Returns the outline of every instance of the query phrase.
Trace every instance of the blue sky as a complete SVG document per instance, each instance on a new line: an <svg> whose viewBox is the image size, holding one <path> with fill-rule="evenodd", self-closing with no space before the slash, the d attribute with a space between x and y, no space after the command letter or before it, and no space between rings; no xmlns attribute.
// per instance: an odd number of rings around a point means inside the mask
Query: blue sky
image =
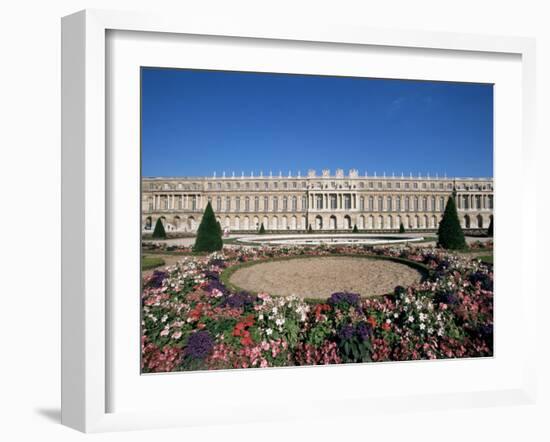
<svg viewBox="0 0 550 442"><path fill-rule="evenodd" d="M143 68L142 74L142 176L211 176L215 170L219 177L224 170L229 177L233 171L237 176L272 172L295 175L299 169L303 175L309 169L345 169L357 168L361 174L409 174L490 177L493 173L493 85L419 81L213 71Z"/></svg>

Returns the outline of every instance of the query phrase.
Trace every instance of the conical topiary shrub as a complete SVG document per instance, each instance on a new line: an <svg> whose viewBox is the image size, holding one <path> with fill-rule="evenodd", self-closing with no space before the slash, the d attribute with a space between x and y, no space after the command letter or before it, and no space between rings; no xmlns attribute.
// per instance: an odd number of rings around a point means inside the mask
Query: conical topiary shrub
<svg viewBox="0 0 550 442"><path fill-rule="evenodd" d="M443 248L452 250L463 249L467 247L463 232L458 217L454 196L451 196L448 200L443 217L439 225L438 234L438 246Z"/></svg>
<svg viewBox="0 0 550 442"><path fill-rule="evenodd" d="M405 229L403 223L400 223L399 229L399 233L405 233Z"/></svg>
<svg viewBox="0 0 550 442"><path fill-rule="evenodd" d="M307 233L313 233L313 229L311 223L308 227Z"/></svg>
<svg viewBox="0 0 550 442"><path fill-rule="evenodd" d="M222 236L221 236L219 224L216 220L215 215L210 203L208 202L198 229L193 251L198 252L211 252L221 250L223 246Z"/></svg>
<svg viewBox="0 0 550 442"><path fill-rule="evenodd" d="M265 228L263 223L261 223L259 230L259 234L265 234L266 232Z"/></svg>
<svg viewBox="0 0 550 442"><path fill-rule="evenodd" d="M352 234L353 233L358 233L358 229L356 223L353 228Z"/></svg>
<svg viewBox="0 0 550 442"><path fill-rule="evenodd" d="M494 218L491 218L491 220L488 228L487 235L489 237L493 237L493 224Z"/></svg>
<svg viewBox="0 0 550 442"><path fill-rule="evenodd" d="M152 236L155 239L166 239L167 236L165 231L164 226L161 220L161 218L158 218L156 222L154 230Z"/></svg>

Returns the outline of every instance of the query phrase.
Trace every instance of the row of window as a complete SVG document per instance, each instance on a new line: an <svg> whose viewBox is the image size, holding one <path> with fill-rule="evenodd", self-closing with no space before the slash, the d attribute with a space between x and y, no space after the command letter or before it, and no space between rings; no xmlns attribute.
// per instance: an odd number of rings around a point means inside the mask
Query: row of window
<svg viewBox="0 0 550 442"><path fill-rule="evenodd" d="M443 211L446 203L446 197L390 197L367 197L359 197L359 210L366 211ZM298 211L298 197L266 197L243 198L219 197L215 198L214 210L220 212L241 211L242 207L246 213L251 211L260 212L260 201L263 202L262 211ZM321 195L316 195L313 208L318 210L343 208L348 210L356 207L351 195L343 195L339 202L337 195L331 195L326 199ZM485 198L480 195L464 195L457 198L458 209L493 209L493 198L491 194ZM162 209L184 209L197 210L197 196L192 196L188 202L188 207L184 207L184 201L181 197L174 201L173 207L169 207L169 199L160 199L160 207L154 207L153 198L149 199L149 210ZM300 210L304 211L307 206L307 197L302 195ZM240 205L243 201L244 206Z"/></svg>
<svg viewBox="0 0 550 442"><path fill-rule="evenodd" d="M449 190L453 189L453 183L433 182L394 182L390 181L384 182L380 181L376 182L370 181L357 184L351 184L347 181L340 184L336 182L325 183L319 182L315 183L310 187L313 189L366 189L418 189ZM238 189L258 190L275 189L306 189L308 186L306 181L301 182L293 181L273 182L269 181L261 182L240 182L237 181L233 182L218 183L207 182L207 190ZM160 184L150 183L149 190L202 190L202 185L197 183L172 185L168 183ZM456 190L492 190L492 184L469 184L459 183Z"/></svg>

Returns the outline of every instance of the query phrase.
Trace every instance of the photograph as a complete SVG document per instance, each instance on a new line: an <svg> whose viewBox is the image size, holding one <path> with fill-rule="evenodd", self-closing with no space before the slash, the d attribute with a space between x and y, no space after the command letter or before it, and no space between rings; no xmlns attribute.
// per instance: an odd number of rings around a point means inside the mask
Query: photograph
<svg viewBox="0 0 550 442"><path fill-rule="evenodd" d="M141 284L135 300L140 303L141 342L131 342L141 354L141 374L200 371L493 357L494 105L494 84L422 80L169 68L142 65L140 95L141 212L140 216Z"/></svg>

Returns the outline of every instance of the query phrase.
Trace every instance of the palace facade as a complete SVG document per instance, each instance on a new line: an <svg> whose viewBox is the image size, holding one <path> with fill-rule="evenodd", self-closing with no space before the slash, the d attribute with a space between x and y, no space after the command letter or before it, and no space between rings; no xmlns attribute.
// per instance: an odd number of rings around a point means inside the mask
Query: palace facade
<svg viewBox="0 0 550 442"><path fill-rule="evenodd" d="M464 229L487 229L493 215L493 178L468 178L384 176L360 176L357 170L351 170L346 174L339 168L334 175L324 169L319 176L313 169L305 176L277 175L261 176L201 177L150 177L142 179L142 227L144 232L151 232L156 222L160 218L168 232L196 232L204 210L209 200L222 227L231 231L256 232L263 223L266 230L276 232L305 232L310 224L315 231L349 231L356 225L360 231L398 231L401 222L407 230L436 231L448 199L455 191L458 213Z"/></svg>

